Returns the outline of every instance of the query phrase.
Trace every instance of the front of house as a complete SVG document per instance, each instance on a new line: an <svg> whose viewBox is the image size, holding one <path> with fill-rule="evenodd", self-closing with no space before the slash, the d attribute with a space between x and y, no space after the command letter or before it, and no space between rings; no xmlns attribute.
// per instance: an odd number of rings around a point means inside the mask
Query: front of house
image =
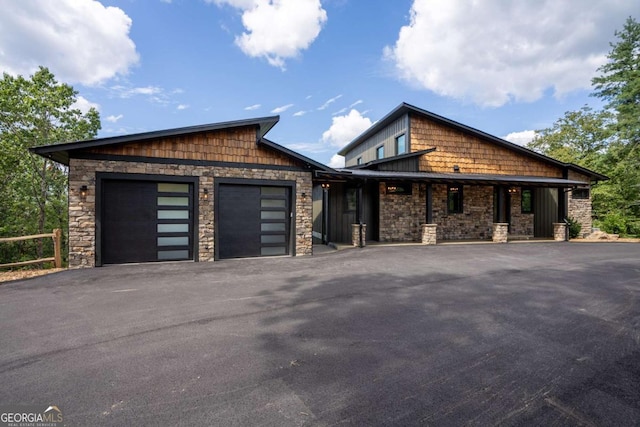
<svg viewBox="0 0 640 427"><path fill-rule="evenodd" d="M311 255L314 241L328 243L412 241L429 243L462 239L495 239L499 235L528 238L554 236L554 226L567 216L579 220L585 232L591 229L590 184L607 178L589 170L555 160L410 105L402 104L339 152L346 157L346 168L332 169L264 138L266 133L278 122L279 116L267 117L91 140L34 148L34 152L69 166L69 267L75 268L137 262L176 261L209 261L237 257Z"/></svg>
<svg viewBox="0 0 640 427"><path fill-rule="evenodd" d="M346 168L331 172L315 171L314 198L316 202L314 222L314 235L318 240L340 243L351 243L354 237L354 224L363 225L365 235L357 239L386 242L399 241L493 240L543 238L554 238L554 223L556 232L564 233L563 219L570 217L581 223L583 233L589 233L592 227L590 185L607 177L578 166L564 163L464 125L407 104L402 104L338 152L345 157ZM496 239L498 232L503 238Z"/></svg>

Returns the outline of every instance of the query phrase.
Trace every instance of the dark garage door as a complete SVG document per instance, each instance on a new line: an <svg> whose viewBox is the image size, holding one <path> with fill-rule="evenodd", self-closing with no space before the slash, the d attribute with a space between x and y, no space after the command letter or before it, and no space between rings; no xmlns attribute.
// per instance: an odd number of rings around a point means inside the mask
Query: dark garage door
<svg viewBox="0 0 640 427"><path fill-rule="evenodd" d="M290 211L290 188L275 186L258 186L227 184L220 184L218 192L218 238L219 258L251 257L260 256L289 255Z"/></svg>
<svg viewBox="0 0 640 427"><path fill-rule="evenodd" d="M173 260L193 260L193 184L180 182L163 182L120 180L103 180L102 185L101 231L102 245L102 264L111 264Z"/></svg>

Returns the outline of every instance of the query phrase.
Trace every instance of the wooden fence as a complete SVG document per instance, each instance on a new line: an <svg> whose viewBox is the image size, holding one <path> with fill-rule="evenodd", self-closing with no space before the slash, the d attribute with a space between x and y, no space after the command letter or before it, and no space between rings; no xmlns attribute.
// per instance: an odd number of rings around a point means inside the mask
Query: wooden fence
<svg viewBox="0 0 640 427"><path fill-rule="evenodd" d="M61 251L61 229L54 229L52 233L8 238L0 238L0 243L9 242L14 242L18 241L51 237L53 239L54 249L54 257L44 258L34 260L26 261L4 264L0 264L0 268L16 267L53 261L55 268L61 268L62 264Z"/></svg>

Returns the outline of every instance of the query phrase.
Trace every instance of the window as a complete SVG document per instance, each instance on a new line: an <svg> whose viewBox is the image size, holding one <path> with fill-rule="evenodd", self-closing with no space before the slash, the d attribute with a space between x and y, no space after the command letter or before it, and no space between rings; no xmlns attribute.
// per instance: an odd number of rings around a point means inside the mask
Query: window
<svg viewBox="0 0 640 427"><path fill-rule="evenodd" d="M522 189L521 198L521 213L533 213L533 191L530 189Z"/></svg>
<svg viewBox="0 0 640 427"><path fill-rule="evenodd" d="M463 213L463 197L462 186L449 186L448 190L447 199L447 209L448 213Z"/></svg>
<svg viewBox="0 0 640 427"><path fill-rule="evenodd" d="M362 157L358 157L356 161L357 165L359 165L363 164L363 159Z"/></svg>
<svg viewBox="0 0 640 427"><path fill-rule="evenodd" d="M384 157L384 147L383 145L376 148L376 159L383 159Z"/></svg>
<svg viewBox="0 0 640 427"><path fill-rule="evenodd" d="M407 135L403 134L398 136L395 139L396 151L396 155L398 155L403 154L407 152L406 140L406 136Z"/></svg>
<svg viewBox="0 0 640 427"><path fill-rule="evenodd" d="M344 210L346 212L352 212L356 211L357 207L357 189L355 188L347 188L345 193Z"/></svg>
<svg viewBox="0 0 640 427"><path fill-rule="evenodd" d="M572 191L572 199L589 199L590 195L589 192L590 194L589 188L577 188Z"/></svg>

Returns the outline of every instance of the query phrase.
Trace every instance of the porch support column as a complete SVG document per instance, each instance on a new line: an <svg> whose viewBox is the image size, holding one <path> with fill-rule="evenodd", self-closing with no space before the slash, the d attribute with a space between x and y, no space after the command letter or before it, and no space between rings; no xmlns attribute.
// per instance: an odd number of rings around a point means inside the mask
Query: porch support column
<svg viewBox="0 0 640 427"><path fill-rule="evenodd" d="M566 189L562 188L558 188L558 221L563 221L566 217L567 219L567 193Z"/></svg>
<svg viewBox="0 0 640 427"><path fill-rule="evenodd" d="M553 227L554 239L556 241L566 241L567 239L567 227L566 223L562 222L563 223L553 223Z"/></svg>
<svg viewBox="0 0 640 427"><path fill-rule="evenodd" d="M492 241L495 243L507 243L508 239L508 229L509 223L493 223L493 228Z"/></svg>
<svg viewBox="0 0 640 427"><path fill-rule="evenodd" d="M352 224L352 242L353 246L362 248L366 246L366 224L363 223L363 185L361 184L357 187L356 194L356 224Z"/></svg>
<svg viewBox="0 0 640 427"><path fill-rule="evenodd" d="M422 245L436 245L437 235L437 224L422 224Z"/></svg>
<svg viewBox="0 0 640 427"><path fill-rule="evenodd" d="M427 184L426 191L426 224L432 224L433 222L433 193L432 184Z"/></svg>

